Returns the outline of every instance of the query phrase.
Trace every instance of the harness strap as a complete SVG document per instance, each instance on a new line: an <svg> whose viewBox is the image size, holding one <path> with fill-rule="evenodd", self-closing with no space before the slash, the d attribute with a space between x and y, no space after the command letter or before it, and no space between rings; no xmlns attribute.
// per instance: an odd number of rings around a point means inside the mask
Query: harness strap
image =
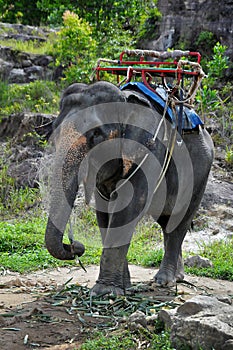
<svg viewBox="0 0 233 350"><path fill-rule="evenodd" d="M176 137L176 129L173 129L173 135L172 142L170 150L169 149L169 144L166 150L166 152L163 164L161 171L159 175L158 181L155 188L153 193L155 193L159 187L162 181L165 176L166 172L171 160L174 149ZM107 201L109 201L118 190L120 189L134 176L144 163L148 157L148 152L143 158L134 171L110 194L110 198L108 198L102 194L100 190L97 187L97 191L102 198ZM169 97L167 97L165 107L163 113L163 115L155 132L153 137L152 140L155 141L161 128L162 124L166 125L166 112L168 107L169 101ZM170 135L171 140L171 136L172 132Z"/></svg>

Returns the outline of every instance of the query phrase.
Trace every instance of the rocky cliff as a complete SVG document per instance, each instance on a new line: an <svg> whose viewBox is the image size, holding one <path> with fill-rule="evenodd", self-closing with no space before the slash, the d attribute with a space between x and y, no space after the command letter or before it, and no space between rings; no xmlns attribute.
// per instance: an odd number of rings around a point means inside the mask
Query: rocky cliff
<svg viewBox="0 0 233 350"><path fill-rule="evenodd" d="M214 36L214 39L218 40L220 43L228 47L227 54L233 62L233 23L232 19L233 7L233 0L226 0L222 1L216 0L158 0L158 7L162 15L161 21L158 25L157 32L160 34L151 40L144 43L144 45L149 46L154 49L166 50L167 49L178 45L182 43L191 50L197 49L199 35L204 32L212 32ZM201 48L205 51L205 46ZM206 46L209 44L206 40Z"/></svg>

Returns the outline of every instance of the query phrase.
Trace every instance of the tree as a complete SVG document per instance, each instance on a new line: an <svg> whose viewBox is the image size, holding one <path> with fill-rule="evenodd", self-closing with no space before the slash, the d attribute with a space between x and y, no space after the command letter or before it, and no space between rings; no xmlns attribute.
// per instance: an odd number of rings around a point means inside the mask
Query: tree
<svg viewBox="0 0 233 350"><path fill-rule="evenodd" d="M4 22L15 23L21 23L27 25L32 25L37 26L41 24L46 17L46 13L37 7L37 0L22 0L18 1L8 0L0 0L0 20Z"/></svg>

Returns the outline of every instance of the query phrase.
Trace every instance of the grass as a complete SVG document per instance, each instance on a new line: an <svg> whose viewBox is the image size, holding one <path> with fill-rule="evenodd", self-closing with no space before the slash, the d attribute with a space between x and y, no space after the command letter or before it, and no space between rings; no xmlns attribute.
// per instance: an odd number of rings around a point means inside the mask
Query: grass
<svg viewBox="0 0 233 350"><path fill-rule="evenodd" d="M53 50L53 44L56 38L56 33L51 33L49 37L49 40L47 40L43 42L39 42L35 40L32 40L24 41L13 39L5 39L0 40L0 45L4 47L6 46L11 48L17 51L25 52L29 52L32 54L51 54Z"/></svg>
<svg viewBox="0 0 233 350"><path fill-rule="evenodd" d="M52 267L63 266L74 266L79 263L76 261L60 261L52 257L47 251L44 245L44 235L46 224L46 218L44 215L36 216L31 215L23 219L16 219L9 221L4 221L0 222L0 265L2 268L20 272L25 272ZM135 264L147 267L159 267L163 254L160 229L149 219L144 219L144 221L138 225L136 234L133 237L131 245L128 254L128 259L129 263ZM201 255L210 259L213 264L213 268L185 268L186 273L191 273L196 275L229 280L233 282L233 265L230 263L233 259L233 238L228 241L215 242L210 245L205 245L200 252ZM85 207L84 206L75 221L74 226L75 237L83 243L86 247L86 251L81 260L84 265L95 264L99 264L102 248L101 239L93 210ZM65 233L64 241L69 242Z"/></svg>
<svg viewBox="0 0 233 350"><path fill-rule="evenodd" d="M39 190L35 188L25 187L18 187L15 179L9 176L8 171L8 159L11 155L11 151L10 153L9 150L5 149L5 153L4 157L0 161L0 220L2 219L4 220L21 215L30 208L36 206L40 201L40 195Z"/></svg>
<svg viewBox="0 0 233 350"><path fill-rule="evenodd" d="M11 271L25 272L52 267L72 265L76 265L77 261L60 261L54 258L49 254L44 246L44 234L46 226L46 217L39 216L37 217L28 217L20 220L16 219L9 221L4 221L0 222L0 266L3 268L13 270ZM73 227L76 239L80 240L86 246L86 251L84 255L81 259L84 265L93 264L99 264L102 248L100 233L96 222L94 212L90 209L84 208L76 219ZM152 247L154 243L149 240L149 229L153 224L147 223L143 231L143 224L139 225L137 232L133 239L128 256L130 263L146 266L154 266L161 261L162 255L162 250L154 251ZM67 236L65 232L64 241L68 242Z"/></svg>
<svg viewBox="0 0 233 350"><path fill-rule="evenodd" d="M201 251L201 255L211 260L213 264L213 268L198 268L194 267L190 268L186 267L186 272L194 274L198 276L203 276L208 277L228 280L233 281L233 267L232 263L233 259L233 237L226 240L216 241L208 245L203 245Z"/></svg>
<svg viewBox="0 0 233 350"><path fill-rule="evenodd" d="M226 146L225 160L226 162L229 166L233 166L233 146L230 147Z"/></svg>
<svg viewBox="0 0 233 350"><path fill-rule="evenodd" d="M50 81L38 81L40 80L26 84L9 84L0 81L0 88L1 92L0 99L0 116L6 116L17 113L26 112L49 113L55 113L58 108L59 104L60 96L60 90L54 82Z"/></svg>
<svg viewBox="0 0 233 350"><path fill-rule="evenodd" d="M158 334L153 331L150 331L146 329L142 329L133 332L128 330L124 330L120 328L120 329L111 333L111 335L106 334L102 333L97 333L92 336L93 339L88 339L85 343L81 345L80 350L90 350L94 349L98 350L103 349L107 350L130 349L138 349L141 343L143 344L143 348L166 350L170 350L175 349L171 347L168 333L163 331Z"/></svg>

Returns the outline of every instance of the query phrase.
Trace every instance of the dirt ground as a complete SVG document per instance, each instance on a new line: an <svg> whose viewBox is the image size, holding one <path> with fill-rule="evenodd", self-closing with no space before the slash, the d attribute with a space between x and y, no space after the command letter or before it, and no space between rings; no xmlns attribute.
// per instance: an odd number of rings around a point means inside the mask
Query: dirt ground
<svg viewBox="0 0 233 350"><path fill-rule="evenodd" d="M94 284L97 277L99 268L96 266L87 266L87 274L80 268L64 268L41 271L25 275L9 272L4 275L0 276L0 350L48 349L71 350L78 348L82 343L89 333L99 329L103 320L99 317L90 317L81 315L76 312L72 313L68 312L68 307L67 303L55 305L50 293L61 290L65 284L70 285L82 285L90 287ZM133 283L143 282L150 287L144 296L151 295L159 301L173 300L175 302L182 303L189 298L197 294L216 295L222 297L232 296L233 292L233 282L197 277L186 276L185 280L191 284L182 283L178 283L176 292L174 288L157 288L152 282L156 269L147 268L131 265L130 270Z"/></svg>

